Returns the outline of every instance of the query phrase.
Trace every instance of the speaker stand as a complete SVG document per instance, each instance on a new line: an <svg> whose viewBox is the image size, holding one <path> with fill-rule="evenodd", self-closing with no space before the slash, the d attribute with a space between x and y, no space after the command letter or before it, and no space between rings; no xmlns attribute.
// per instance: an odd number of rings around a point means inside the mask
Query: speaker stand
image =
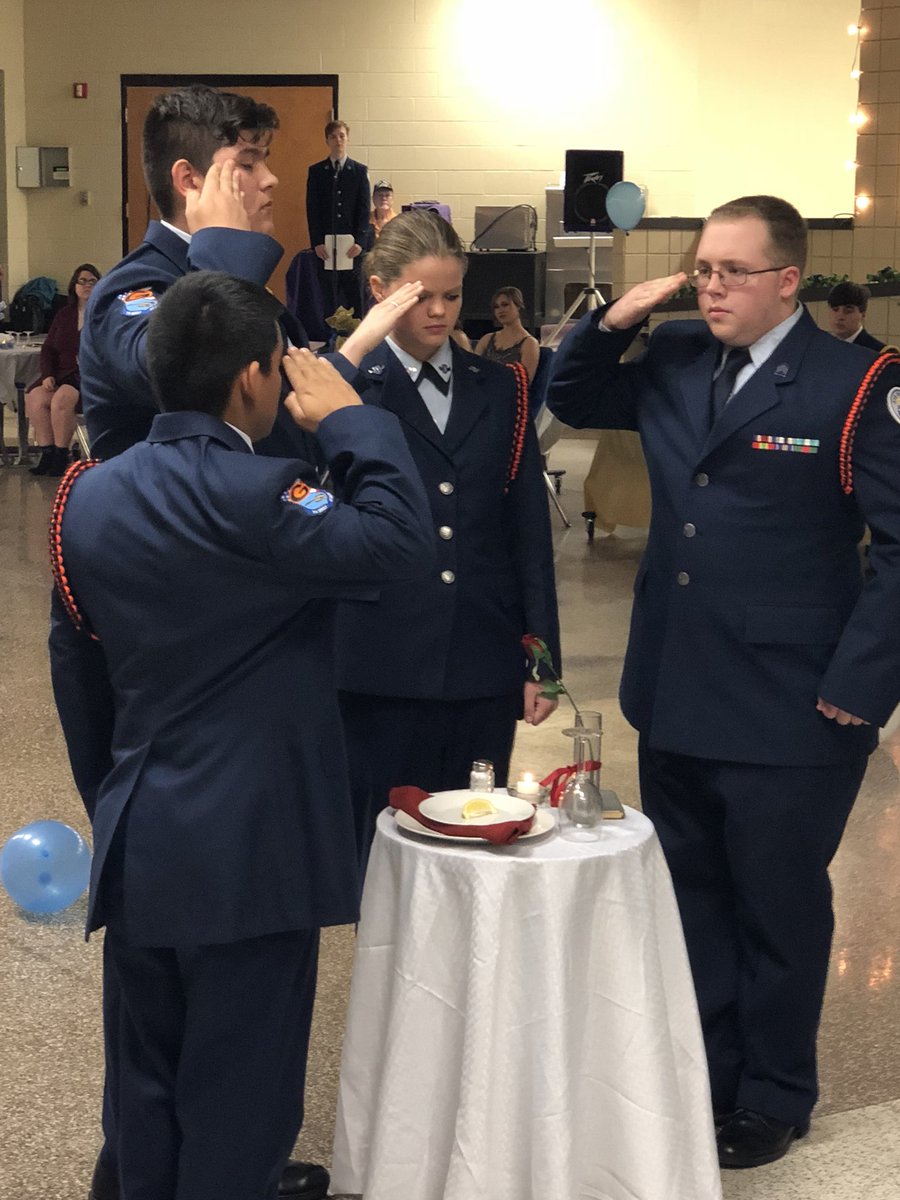
<svg viewBox="0 0 900 1200"><path fill-rule="evenodd" d="M588 260L588 286L583 288L550 334L540 345L552 347L560 334L584 300L590 312L607 303L595 284L595 235L592 230L589 235Z"/></svg>

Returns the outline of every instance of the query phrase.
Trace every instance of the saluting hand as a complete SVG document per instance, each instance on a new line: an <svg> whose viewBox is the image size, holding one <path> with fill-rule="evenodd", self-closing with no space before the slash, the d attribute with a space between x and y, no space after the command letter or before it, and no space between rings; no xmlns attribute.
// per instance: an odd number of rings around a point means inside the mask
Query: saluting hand
<svg viewBox="0 0 900 1200"><path fill-rule="evenodd" d="M222 164L213 162L202 181L196 176L196 186L186 192L186 221L189 233L193 234L201 229L215 227L250 231L251 226L249 218L245 209L239 170L232 159Z"/></svg>
<svg viewBox="0 0 900 1200"><path fill-rule="evenodd" d="M365 355L375 349L394 328L401 317L417 304L424 287L420 281L402 285L389 295L381 299L366 315L358 327L342 345L339 353L358 368Z"/></svg>
<svg viewBox="0 0 900 1200"><path fill-rule="evenodd" d="M614 303L610 307L603 315L603 325L609 330L625 330L643 322L653 309L673 296L682 285L687 282L687 276L683 271L670 276L648 281L635 285Z"/></svg>
<svg viewBox="0 0 900 1200"><path fill-rule="evenodd" d="M308 432L314 433L323 419L331 413L345 407L363 404L358 395L327 360L318 358L307 349L291 348L281 362L293 390L285 399L285 405L295 422Z"/></svg>

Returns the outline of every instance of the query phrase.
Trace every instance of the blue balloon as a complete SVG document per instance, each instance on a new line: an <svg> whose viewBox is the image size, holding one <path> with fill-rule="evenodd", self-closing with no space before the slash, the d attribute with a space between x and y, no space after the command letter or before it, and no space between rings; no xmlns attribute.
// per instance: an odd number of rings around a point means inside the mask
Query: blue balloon
<svg viewBox="0 0 900 1200"><path fill-rule="evenodd" d="M627 181L619 181L610 188L606 200L606 210L611 221L619 229L626 231L636 228L644 214L645 204L643 192L635 183Z"/></svg>
<svg viewBox="0 0 900 1200"><path fill-rule="evenodd" d="M27 911L40 914L56 913L70 906L82 895L89 882L91 865L91 853L87 844L77 831L65 824L54 820L40 820L25 826L10 837L0 854L0 880L14 902Z"/></svg>

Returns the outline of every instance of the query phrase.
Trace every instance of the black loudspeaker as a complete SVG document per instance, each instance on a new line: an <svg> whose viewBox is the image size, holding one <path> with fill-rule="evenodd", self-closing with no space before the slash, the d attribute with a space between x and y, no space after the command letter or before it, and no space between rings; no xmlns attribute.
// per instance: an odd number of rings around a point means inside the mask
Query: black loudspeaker
<svg viewBox="0 0 900 1200"><path fill-rule="evenodd" d="M623 180L624 156L622 151L586 150L567 150L565 154L565 177L563 219L563 227L566 232L589 232L608 233L612 231L613 225L606 212L606 196L611 186Z"/></svg>
<svg viewBox="0 0 900 1200"><path fill-rule="evenodd" d="M542 317L544 306L545 252L492 251L480 252L468 253L468 266L463 285L463 318L474 320L492 320L491 299L494 293L502 287L515 286L522 292L526 310L525 325L534 324L536 317Z"/></svg>

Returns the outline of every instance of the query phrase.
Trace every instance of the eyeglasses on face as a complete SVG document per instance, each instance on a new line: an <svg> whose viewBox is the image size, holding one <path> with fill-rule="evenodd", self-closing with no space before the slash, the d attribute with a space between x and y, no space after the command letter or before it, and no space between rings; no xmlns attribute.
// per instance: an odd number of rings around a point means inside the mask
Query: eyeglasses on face
<svg viewBox="0 0 900 1200"><path fill-rule="evenodd" d="M87 286L93 287L98 281L95 277L80 277L75 280L76 285Z"/></svg>
<svg viewBox="0 0 900 1200"><path fill-rule="evenodd" d="M702 291L709 287L713 275L718 275L722 285L726 287L739 287L745 285L750 276L778 271L785 269L786 265L753 270L738 266L727 266L716 269L706 266L697 267L688 277L689 284L697 290Z"/></svg>

